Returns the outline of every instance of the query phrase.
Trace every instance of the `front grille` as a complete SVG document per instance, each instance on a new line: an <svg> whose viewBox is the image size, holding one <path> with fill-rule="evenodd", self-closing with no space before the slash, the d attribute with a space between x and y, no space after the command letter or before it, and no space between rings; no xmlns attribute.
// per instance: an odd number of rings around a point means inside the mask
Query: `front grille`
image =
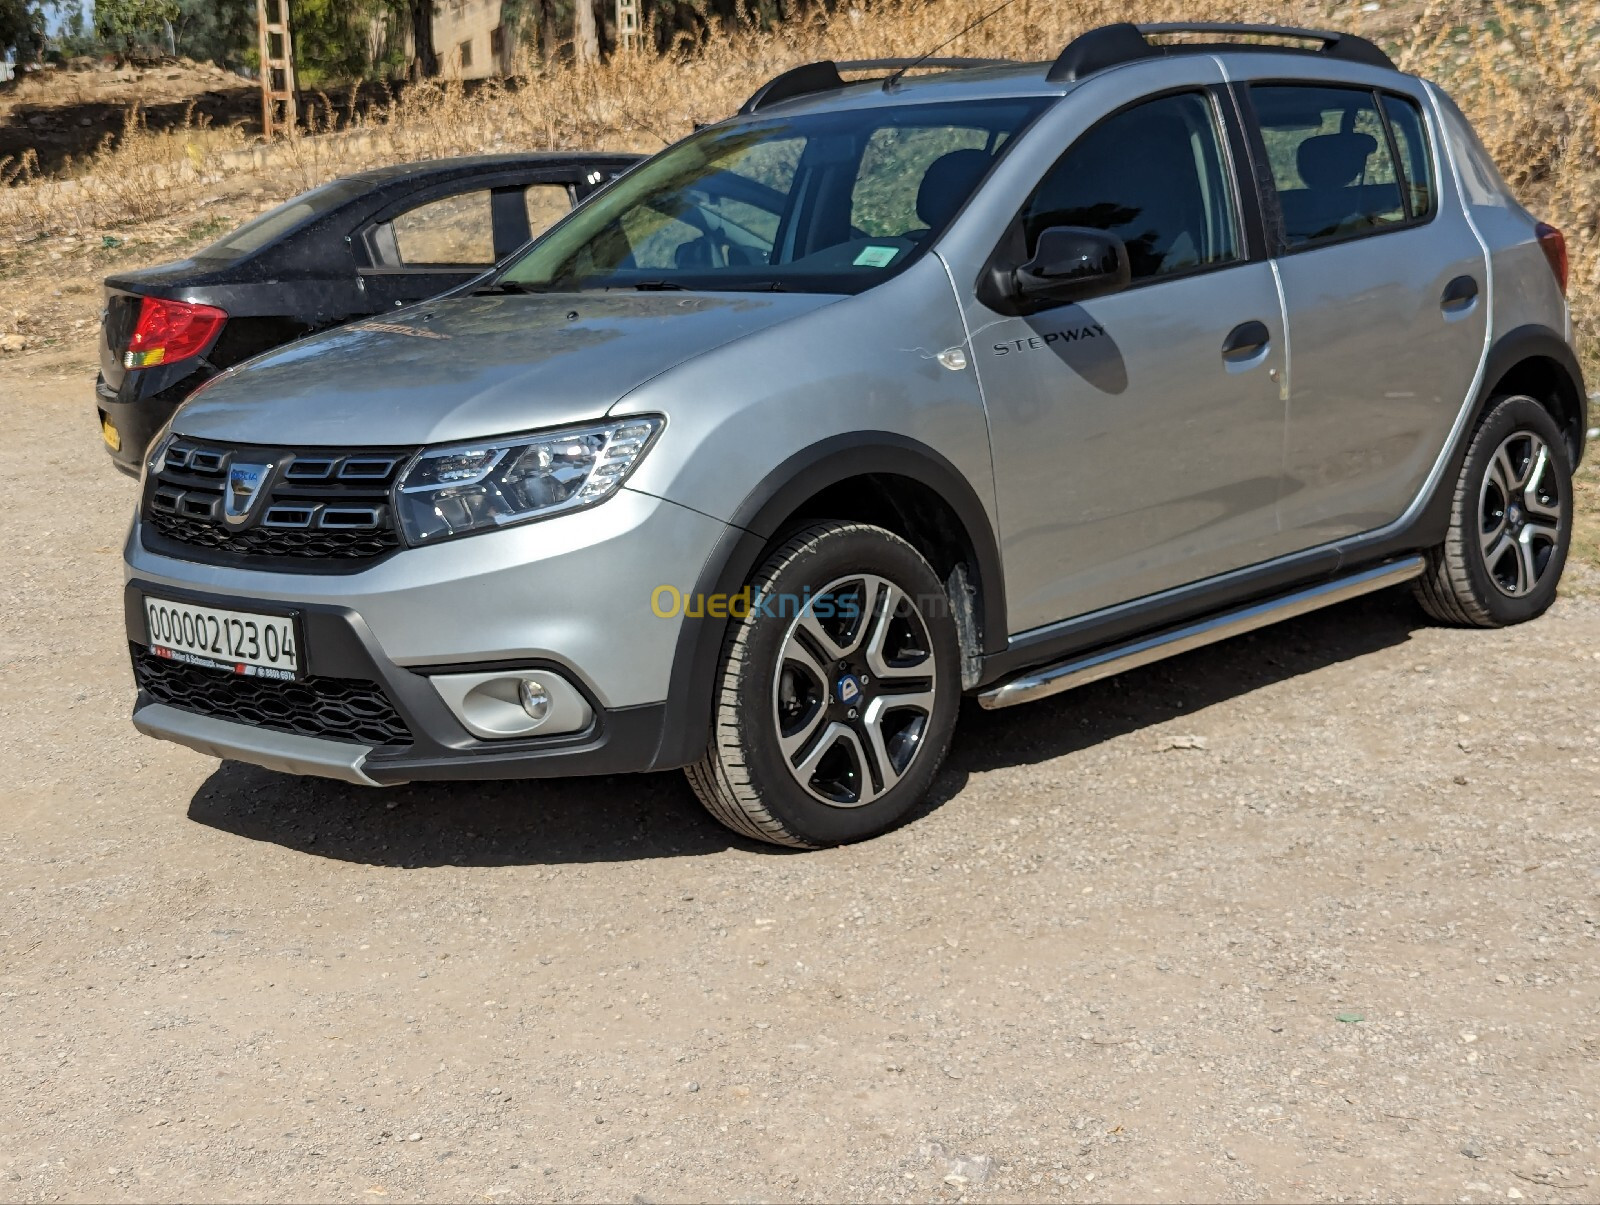
<svg viewBox="0 0 1600 1205"><path fill-rule="evenodd" d="M149 515L149 523L161 537L194 547L248 557L287 557L307 559L373 559L399 547L399 539L391 529L363 532L278 529L259 527L235 531L211 523L156 511Z"/></svg>
<svg viewBox="0 0 1600 1205"><path fill-rule="evenodd" d="M159 657L137 644L132 649L137 686L159 702L202 715L305 736L377 746L411 744L413 737L404 720L378 684L366 680L311 676L294 681L275 681L202 668Z"/></svg>
<svg viewBox="0 0 1600 1205"><path fill-rule="evenodd" d="M310 569L320 563L350 569L398 549L402 543L388 500L392 483L412 454L410 449L368 449L352 452L225 445L186 439L173 443L147 482L142 507L147 545L153 550L223 563L286 565L298 562Z"/></svg>

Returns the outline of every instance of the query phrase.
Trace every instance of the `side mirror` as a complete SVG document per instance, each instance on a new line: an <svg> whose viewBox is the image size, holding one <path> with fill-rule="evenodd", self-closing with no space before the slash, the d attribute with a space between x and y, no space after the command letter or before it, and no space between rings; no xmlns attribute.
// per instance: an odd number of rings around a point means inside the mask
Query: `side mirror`
<svg viewBox="0 0 1600 1205"><path fill-rule="evenodd" d="M1127 247L1119 237L1097 229L1063 226L1047 228L1039 234L1033 259L1013 271L1013 289L1018 297L1031 300L1070 302L1114 292L1127 286L1132 278Z"/></svg>

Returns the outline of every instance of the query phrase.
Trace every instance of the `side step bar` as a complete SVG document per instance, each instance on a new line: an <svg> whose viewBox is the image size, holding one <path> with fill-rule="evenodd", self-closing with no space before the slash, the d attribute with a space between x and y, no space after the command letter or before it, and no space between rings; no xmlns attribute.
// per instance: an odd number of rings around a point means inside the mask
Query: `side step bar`
<svg viewBox="0 0 1600 1205"><path fill-rule="evenodd" d="M997 709L1030 702L1257 629L1420 577L1426 566L1423 557L1411 556L1403 559L1105 649L1077 656L1021 675L982 692L976 697L984 709Z"/></svg>

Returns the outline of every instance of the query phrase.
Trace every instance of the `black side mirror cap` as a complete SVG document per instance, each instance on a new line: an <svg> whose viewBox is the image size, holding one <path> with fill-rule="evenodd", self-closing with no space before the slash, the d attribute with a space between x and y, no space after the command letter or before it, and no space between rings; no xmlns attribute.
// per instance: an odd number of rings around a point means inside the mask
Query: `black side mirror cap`
<svg viewBox="0 0 1600 1205"><path fill-rule="evenodd" d="M1063 303L1083 300L1117 291L1128 286L1132 277L1127 245L1116 235L1094 228L1062 226L1047 228L1039 234L1032 259L1012 271L1012 292L1023 301Z"/></svg>

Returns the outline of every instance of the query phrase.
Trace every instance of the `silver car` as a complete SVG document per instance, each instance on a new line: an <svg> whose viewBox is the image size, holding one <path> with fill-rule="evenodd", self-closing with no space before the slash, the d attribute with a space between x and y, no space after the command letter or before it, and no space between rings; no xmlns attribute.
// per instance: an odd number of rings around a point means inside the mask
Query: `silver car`
<svg viewBox="0 0 1600 1205"><path fill-rule="evenodd" d="M366 784L683 769L712 814L747 837L805 848L857 840L890 828L916 806L941 767L963 695L1000 708L1403 581L1440 621L1489 627L1532 619L1551 603L1567 552L1587 408L1566 305L1563 237L1520 207L1454 103L1358 37L1277 27L1113 25L1078 37L1053 64L883 64L809 64L770 81L733 118L698 132L615 181L495 275L443 297L294 344L224 373L183 407L152 449L127 550L126 622L139 686L137 728L220 757Z"/></svg>

